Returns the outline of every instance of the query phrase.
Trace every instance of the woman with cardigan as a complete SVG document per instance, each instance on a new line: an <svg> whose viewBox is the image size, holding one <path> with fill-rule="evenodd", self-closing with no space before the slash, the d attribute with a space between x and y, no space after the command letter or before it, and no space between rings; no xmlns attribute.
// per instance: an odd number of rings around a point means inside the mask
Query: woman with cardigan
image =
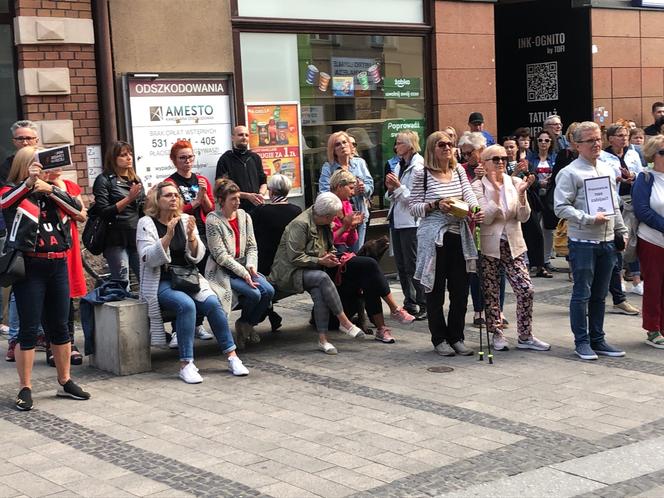
<svg viewBox="0 0 664 498"><path fill-rule="evenodd" d="M141 265L140 296L147 302L152 344L164 344L165 334L161 311L162 307L176 313L176 325L180 358L180 378L186 383L192 384L201 383L203 379L193 361L194 332L197 313L205 315L223 353L227 355L230 373L237 376L247 375L248 371L235 352L236 347L224 312L217 296L202 276L198 277L199 290L185 290L174 288L170 267L194 267L204 256L205 248L199 236L194 217L182 213L182 199L175 185L170 182L161 182L150 191L146 205L146 215L139 220L137 231L137 244Z"/></svg>
<svg viewBox="0 0 664 498"><path fill-rule="evenodd" d="M209 214L206 220L206 230L210 256L206 269L206 275L210 280L222 303L226 314L230 315L233 292L237 294L242 308L241 317L235 322L235 331L239 347L243 348L246 338L255 343L260 342L260 337L255 330L255 326L263 320L274 295L274 289L264 276L257 271L257 247L251 218L244 210L240 209L240 189L236 183L227 179L221 179L216 182L214 193L218 206L217 210Z"/></svg>
<svg viewBox="0 0 664 498"><path fill-rule="evenodd" d="M464 345L464 328L469 286L468 272L474 269L477 258L477 250L470 222L482 222L483 215L464 169L458 166L453 154L453 141L449 135L439 130L431 134L426 141L424 169L413 172L413 184L409 205L411 214L421 219L417 232L418 248L415 277L423 287L426 295L429 328L435 352L443 356L472 355L473 351ZM455 199L467 202L470 210L468 215L461 218L452 214L452 204ZM447 322L443 313L444 294L447 287L450 299L449 312Z"/></svg>

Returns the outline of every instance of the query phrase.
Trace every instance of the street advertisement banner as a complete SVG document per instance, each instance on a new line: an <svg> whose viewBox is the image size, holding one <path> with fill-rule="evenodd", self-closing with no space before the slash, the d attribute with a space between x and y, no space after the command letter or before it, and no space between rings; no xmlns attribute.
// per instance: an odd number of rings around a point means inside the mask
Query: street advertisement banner
<svg viewBox="0 0 664 498"><path fill-rule="evenodd" d="M290 178L292 182L291 195L302 195L302 157L300 133L301 128L299 102L273 102L271 103L250 103L245 106L245 116L250 136L249 142L251 150L261 157L264 171L268 178L273 174L280 173Z"/></svg>
<svg viewBox="0 0 664 498"><path fill-rule="evenodd" d="M205 176L210 182L214 183L217 162L222 153L231 148L230 138L232 131L231 104L228 78L192 79L130 78L128 82L128 92L136 170L147 188L155 185L175 172L175 167L169 157L172 145L179 139L189 140L192 144L195 157L194 173Z"/></svg>
<svg viewBox="0 0 664 498"><path fill-rule="evenodd" d="M390 120L386 120L382 125L381 141L383 157L386 160L394 156L393 147L398 133L407 130L411 130L417 133L420 141L420 146L424 151L425 139L425 120L421 119L394 119Z"/></svg>

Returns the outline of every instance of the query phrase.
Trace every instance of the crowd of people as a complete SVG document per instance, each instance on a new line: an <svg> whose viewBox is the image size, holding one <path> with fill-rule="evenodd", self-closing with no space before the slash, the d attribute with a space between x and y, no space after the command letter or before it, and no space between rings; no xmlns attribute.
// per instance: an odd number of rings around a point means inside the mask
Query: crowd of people
<svg viewBox="0 0 664 498"><path fill-rule="evenodd" d="M9 321L8 361L16 361L20 385L15 404L20 411L32 409L31 374L37 348L45 348L48 363L56 368L60 395L84 401L91 396L71 379L71 366L83 361L74 344L74 298L86 294L76 222L84 222L90 213L101 218L106 226L103 253L113 279L128 285L131 271L139 281L141 299L147 302L152 343L179 349L179 378L193 384L204 381L194 362L194 339L216 339L233 376L249 375L236 351L261 340L255 326L267 319L274 331L283 323L273 304L285 296L307 292L313 301L312 324L318 332L318 349L326 354L338 354L328 335L332 328L359 340L370 332L382 344L397 342L382 310L386 303L390 319L402 324L427 319L434 351L441 356L474 355L464 336L468 298L472 296L474 326L486 326L496 350L509 350L503 306L506 280L516 295L516 348L547 352L551 346L533 335L534 278L553 278L554 232L566 230L570 279L573 283L569 317L577 356L587 361L599 355L624 356L625 352L607 342L603 326L606 294L611 291L614 311L636 315L640 311L626 301L623 273L625 264L632 280L631 292L643 295L646 343L664 349L664 271L657 261L664 252L664 103L653 104L654 125L643 130L622 119L602 130L593 122L572 123L564 134L560 116L551 115L534 137L523 127L497 141L484 128L484 117L477 111L469 116L469 130L459 135L452 126L428 135L423 152L416 131L403 130L397 134L384 176L391 244L404 301L398 304L366 238L374 179L351 134L341 131L330 134L314 204L304 211L287 201L292 181L278 172L267 178L260 157L248 148L249 131L244 125L233 128L232 148L219 158L215 183L193 172L196 154L190 141L178 140L169 151L174 173L147 191L135 170L132 146L123 140L109 146L102 173L95 179L89 213L78 186L34 162L39 140L36 126L27 120L15 123L11 129L17 152L0 166L3 250L22 252L26 275L3 294L3 321ZM584 180L607 177L615 212L591 212ZM353 317L366 313L375 331ZM238 306L241 311L231 331L229 316ZM444 314L445 292L449 294L448 313ZM170 335L163 323L172 322ZM202 324L206 317L211 333Z"/></svg>

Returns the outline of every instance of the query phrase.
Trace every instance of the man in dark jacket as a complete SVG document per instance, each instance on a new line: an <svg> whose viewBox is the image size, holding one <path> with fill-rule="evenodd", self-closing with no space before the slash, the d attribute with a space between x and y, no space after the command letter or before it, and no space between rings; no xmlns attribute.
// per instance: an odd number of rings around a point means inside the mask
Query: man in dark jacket
<svg viewBox="0 0 664 498"><path fill-rule="evenodd" d="M224 177L234 181L240 187L240 207L249 213L256 206L264 203L264 196L267 191L267 178L263 168L261 158L254 152L248 149L249 141L249 133L246 126L235 126L232 136L232 149L225 152L218 161L215 178L218 179Z"/></svg>
<svg viewBox="0 0 664 498"><path fill-rule="evenodd" d="M651 110L653 118L654 123L644 128L645 136L654 136L660 134L664 123L664 102L659 101L652 104Z"/></svg>

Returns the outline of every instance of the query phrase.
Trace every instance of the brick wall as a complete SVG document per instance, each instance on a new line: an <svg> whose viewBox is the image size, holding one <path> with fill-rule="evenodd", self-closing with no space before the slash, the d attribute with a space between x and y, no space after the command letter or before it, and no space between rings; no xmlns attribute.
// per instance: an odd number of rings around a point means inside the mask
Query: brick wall
<svg viewBox="0 0 664 498"><path fill-rule="evenodd" d="M652 123L651 103L664 100L664 32L661 27L664 20L664 12L631 10L592 9L592 42L597 49L593 56L593 105L595 109L602 106L610 114L603 124L612 122L619 118L632 119L641 125L647 126Z"/></svg>
<svg viewBox="0 0 664 498"><path fill-rule="evenodd" d="M72 145L72 158L75 163L78 183L86 193L91 193L88 183L85 145L101 145L99 101L98 96L94 44L55 43L22 44L16 47L19 69L34 68L68 68L71 90L69 95L25 95L21 97L24 118L36 121L73 120L74 143ZM16 16L28 16L91 19L91 0L54 1L40 0L15 0Z"/></svg>

